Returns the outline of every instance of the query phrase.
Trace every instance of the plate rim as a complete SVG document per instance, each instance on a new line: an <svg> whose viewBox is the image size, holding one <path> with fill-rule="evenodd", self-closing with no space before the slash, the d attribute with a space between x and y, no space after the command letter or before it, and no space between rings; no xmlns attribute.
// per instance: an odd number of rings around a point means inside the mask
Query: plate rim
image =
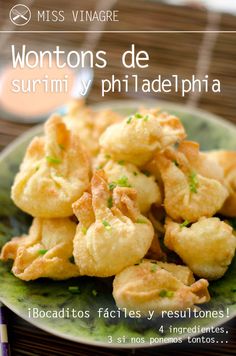
<svg viewBox="0 0 236 356"><path fill-rule="evenodd" d="M176 103L163 100L153 99L143 99L141 100L113 100L97 103L89 106L96 110L101 110L105 108L118 109L122 107L138 107L145 105L150 107L153 106L158 107L167 106L171 109L190 114L194 114L203 117L208 121L215 122L228 129L234 130L236 134L236 125L219 116L198 108L182 103ZM86 337L82 338L58 331L57 331L47 326L43 325L35 319L31 319L22 313L9 302L4 299L6 298L0 298L0 301L21 318L40 329L58 337L71 341L88 345L117 349L131 349L155 347L158 347L175 344L172 341L164 344L157 344L151 345L147 342L142 344L132 343L119 344L111 343L111 344L100 341L96 341ZM43 125L42 123L32 127L20 135L4 148L0 154L0 162L4 161L6 156L23 141L35 134L40 136ZM214 327L220 326L226 322L231 320L236 317L236 311L231 314L231 315L220 320L214 324ZM189 334L187 333L181 335L182 342L186 340ZM202 332L192 333L190 338L204 334Z"/></svg>

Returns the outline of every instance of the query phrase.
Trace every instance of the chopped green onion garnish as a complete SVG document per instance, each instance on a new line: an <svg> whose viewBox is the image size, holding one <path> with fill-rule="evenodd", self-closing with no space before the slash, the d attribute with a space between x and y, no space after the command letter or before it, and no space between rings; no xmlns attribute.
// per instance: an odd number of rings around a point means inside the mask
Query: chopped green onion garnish
<svg viewBox="0 0 236 356"><path fill-rule="evenodd" d="M69 258L69 262L73 264L75 264L75 260L73 255Z"/></svg>
<svg viewBox="0 0 236 356"><path fill-rule="evenodd" d="M105 158L108 159L112 158L111 157L109 154L105 154Z"/></svg>
<svg viewBox="0 0 236 356"><path fill-rule="evenodd" d="M159 296L162 297L166 297L170 298L173 297L174 293L173 291L163 290L162 289L159 293Z"/></svg>
<svg viewBox="0 0 236 356"><path fill-rule="evenodd" d="M137 174L139 173L134 171L133 174L135 176L139 175Z"/></svg>
<svg viewBox="0 0 236 356"><path fill-rule="evenodd" d="M124 165L125 163L125 161L123 160L121 160L119 161L118 162L119 165Z"/></svg>
<svg viewBox="0 0 236 356"><path fill-rule="evenodd" d="M87 231L87 228L83 226L82 229L81 229L83 234L86 235Z"/></svg>
<svg viewBox="0 0 236 356"><path fill-rule="evenodd" d="M131 116L127 119L126 123L129 124L130 124L130 123L132 120L132 116Z"/></svg>
<svg viewBox="0 0 236 356"><path fill-rule="evenodd" d="M189 177L190 184L189 182L190 191L194 193L197 193L197 188L198 182L197 177L195 172L192 172Z"/></svg>
<svg viewBox="0 0 236 356"><path fill-rule="evenodd" d="M145 115L144 120L144 121L148 121L149 117L149 115Z"/></svg>
<svg viewBox="0 0 236 356"><path fill-rule="evenodd" d="M111 226L106 220L103 220L102 223L104 225L105 229L109 231L109 229L110 231L112 227Z"/></svg>
<svg viewBox="0 0 236 356"><path fill-rule="evenodd" d="M80 294L80 290L78 286L69 286L68 288L69 292L71 292L73 294Z"/></svg>
<svg viewBox="0 0 236 356"><path fill-rule="evenodd" d="M61 159L49 156L46 156L46 159L49 163L53 163L58 164L62 162Z"/></svg>
<svg viewBox="0 0 236 356"><path fill-rule="evenodd" d="M162 290L159 292L159 296L162 297L166 297L167 290L166 292L166 290Z"/></svg>
<svg viewBox="0 0 236 356"><path fill-rule="evenodd" d="M173 297L174 293L173 291L167 291L166 296L169 298Z"/></svg>
<svg viewBox="0 0 236 356"><path fill-rule="evenodd" d="M143 224L147 224L147 220L140 218L139 217L136 221L136 223Z"/></svg>
<svg viewBox="0 0 236 356"><path fill-rule="evenodd" d="M112 191L117 185L115 182L110 182L112 183L109 183L108 187L110 188L108 189Z"/></svg>
<svg viewBox="0 0 236 356"><path fill-rule="evenodd" d="M108 188L109 186L109 190L113 190L116 186L123 187L131 187L131 186L128 181L128 178L125 176L120 177L116 182L113 182L109 183Z"/></svg>
<svg viewBox="0 0 236 356"><path fill-rule="evenodd" d="M41 249L37 252L41 255L43 255L47 253L49 251L46 249Z"/></svg>
<svg viewBox="0 0 236 356"><path fill-rule="evenodd" d="M93 291L92 289L92 294L93 296L97 296L98 292L94 289Z"/></svg>
<svg viewBox="0 0 236 356"><path fill-rule="evenodd" d="M124 176L120 177L117 181L117 185L121 187L131 187L131 186L128 181L128 177L127 176Z"/></svg>
<svg viewBox="0 0 236 356"><path fill-rule="evenodd" d="M109 197L107 201L108 207L108 208L112 208L113 204L113 200L112 197Z"/></svg>
<svg viewBox="0 0 236 356"><path fill-rule="evenodd" d="M95 168L97 169L95 170L99 170L103 168L104 166L104 164L101 164Z"/></svg>
<svg viewBox="0 0 236 356"><path fill-rule="evenodd" d="M156 264L152 264L151 271L153 273L157 271L157 265Z"/></svg>
<svg viewBox="0 0 236 356"><path fill-rule="evenodd" d="M38 171L40 167L40 165L38 165L35 167L35 171Z"/></svg>
<svg viewBox="0 0 236 356"><path fill-rule="evenodd" d="M143 115L139 113L136 113L135 116L135 118L139 119L143 118Z"/></svg>
<svg viewBox="0 0 236 356"><path fill-rule="evenodd" d="M187 220L184 221L184 222L180 224L181 229L183 227L185 227L191 223Z"/></svg>

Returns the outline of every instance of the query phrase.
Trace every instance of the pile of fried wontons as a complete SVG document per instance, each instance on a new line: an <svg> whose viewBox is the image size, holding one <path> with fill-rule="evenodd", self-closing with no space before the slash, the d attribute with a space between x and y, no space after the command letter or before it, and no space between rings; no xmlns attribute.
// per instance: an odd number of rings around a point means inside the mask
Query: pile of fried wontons
<svg viewBox="0 0 236 356"><path fill-rule="evenodd" d="M139 310L143 316L153 309L157 314L164 310L179 310L190 308L209 301L208 281L220 278L224 275L234 256L236 247L236 237L227 218L236 216L236 152L223 151L200 152L198 142L186 141L185 129L178 118L156 109L145 109L125 118L109 110L95 112L80 101L72 104L66 116L52 115L45 124L43 136L34 138L29 145L12 188L12 199L19 208L35 217L27 235L15 237L2 248L1 260L14 259L12 271L15 276L26 281L44 277L55 279L66 279L83 275L101 277L115 276L113 284L113 295L118 307L130 310Z"/></svg>

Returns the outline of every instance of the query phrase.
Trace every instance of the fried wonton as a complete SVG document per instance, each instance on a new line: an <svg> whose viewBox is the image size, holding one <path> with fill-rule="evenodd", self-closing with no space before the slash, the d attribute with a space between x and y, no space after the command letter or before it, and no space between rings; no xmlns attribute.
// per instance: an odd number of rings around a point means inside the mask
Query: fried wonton
<svg viewBox="0 0 236 356"><path fill-rule="evenodd" d="M205 152L200 152L199 147L200 149L199 143L198 143L194 141L183 141L179 144L178 148L178 152L183 154L185 156L193 170L197 172L201 175L205 177L215 179L221 182L223 182L224 176L224 172L220 164L218 163Z"/></svg>
<svg viewBox="0 0 236 356"><path fill-rule="evenodd" d="M19 172L16 176L12 189L12 199L19 208L35 217L52 218L69 216L73 214L72 209L72 203L78 199L88 187L89 183L89 161L87 155L80 142L79 135L75 132L69 131L66 127L61 117L57 115L53 115L45 124L45 137L35 137L31 142L27 150Z"/></svg>
<svg viewBox="0 0 236 356"><path fill-rule="evenodd" d="M233 233L232 227L219 219L219 218L214 217L212 218L201 218L198 222L194 223L189 227L183 226L185 224L178 224L168 219L166 225L166 232L164 241L166 246L171 250L175 251L188 266L197 276L209 279L211 280L220 278L224 275L234 256L236 247L236 237Z"/></svg>
<svg viewBox="0 0 236 356"><path fill-rule="evenodd" d="M96 156L99 151L99 138L106 128L111 125L121 120L121 116L118 114L108 109L101 110L96 112L89 107L85 106L83 100L79 100L72 103L69 112L63 119L68 128L73 131L78 133L83 144L89 152L92 157Z"/></svg>
<svg viewBox="0 0 236 356"><path fill-rule="evenodd" d="M212 159L213 159L222 167L224 174L224 183L227 188L229 192L229 195L220 211L222 214L231 217L236 217L236 151L232 151L218 150L220 151L216 151L208 152L208 156Z"/></svg>
<svg viewBox="0 0 236 356"><path fill-rule="evenodd" d="M126 308L129 310L139 310L143 316L148 315L149 311L153 311L157 315L163 311L172 310L181 310L189 308L194 308L195 304L201 304L209 301L210 297L207 289L208 283L206 279L201 279L195 282L191 271L186 266L181 266L149 260L145 260L137 265L129 267L125 269L115 277L113 284L113 296L119 309Z"/></svg>
<svg viewBox="0 0 236 356"><path fill-rule="evenodd" d="M99 142L104 151L111 154L112 158L116 160L124 160L127 162L132 163L140 167L147 163L153 156L156 152L170 145L177 143L185 138L185 131L179 119L172 115L152 110L148 110L143 113L137 113L126 118L120 122L109 126L101 136Z"/></svg>
<svg viewBox="0 0 236 356"><path fill-rule="evenodd" d="M158 185L155 181L155 178L145 172L140 171L136 166L130 163L123 161L115 161L111 159L109 155L101 153L98 157L95 164L96 168L102 168L106 175L109 183L112 184L125 187L130 187L134 188L137 192L137 199L139 208L142 213L147 213L154 202L157 205L161 205L162 199L160 190Z"/></svg>
<svg viewBox="0 0 236 356"><path fill-rule="evenodd" d="M67 218L49 219L35 218L31 227L28 235L13 238L10 242L6 243L2 249L0 258L3 260L13 259L14 261L12 271L15 276L25 281L34 280L42 277L46 277L57 280L61 280L79 276L79 270L73 260L73 240L76 229L76 224Z"/></svg>
<svg viewBox="0 0 236 356"><path fill-rule="evenodd" d="M139 261L147 252L151 244L154 234L152 225L148 219L141 215L137 205L137 194L134 189L125 187L117 187L110 191L106 177L103 171L96 171L92 179L91 186L91 193L85 193L73 206L74 212L79 221L74 241L74 253L75 261L82 275L105 277L115 275L123 269Z"/></svg>
<svg viewBox="0 0 236 356"><path fill-rule="evenodd" d="M196 221L203 216L210 217L220 210L224 203L228 195L228 192L224 185L217 180L216 179L208 178L195 171L191 163L183 153L170 148L169 148L162 152L156 154L155 159L156 165L160 172L163 181L165 197L164 202L165 209L168 215L177 221L187 220L191 222Z"/></svg>

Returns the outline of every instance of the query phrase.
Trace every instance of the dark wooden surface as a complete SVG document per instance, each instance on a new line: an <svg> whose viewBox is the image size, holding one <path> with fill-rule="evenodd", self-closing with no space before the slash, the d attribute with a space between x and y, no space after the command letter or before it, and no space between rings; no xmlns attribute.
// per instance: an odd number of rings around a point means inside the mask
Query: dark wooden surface
<svg viewBox="0 0 236 356"><path fill-rule="evenodd" d="M99 79L112 74L122 77L125 73L118 60L120 52L133 42L140 48L149 51L151 64L148 72L143 70L138 73L141 77L153 77L160 73L165 76L174 73L187 77L197 72L198 66L199 53L204 39L204 34L137 34L121 35L104 33L97 47L107 51L110 64L106 71L96 70L94 84L88 102L93 103L101 100L100 94ZM101 355L107 356L116 355L169 355L173 353L177 356L197 355L236 355L236 330L235 319L225 324L227 335L221 339L222 343L215 345L211 344L191 345L186 344L147 349L129 350L107 349L78 344L55 337L42 331L21 319L9 310L8 315L10 343L13 355ZM119 0L116 6L120 11L120 23L107 25L106 30L126 29L171 30L205 30L209 19L205 10L166 6L153 1L135 1ZM220 78L223 84L223 89L220 95L205 94L197 102L197 106L222 116L226 119L236 123L236 34L219 34L215 40L208 69L210 76ZM59 44L74 47L79 47L85 39L84 35L73 34L67 35L46 35L15 34L10 36L5 45L0 48L1 56L7 54L7 44L17 42L43 46ZM95 7L95 1L91 0L76 1L52 0L49 5L48 0L36 0L33 5L33 9L39 8L54 9L64 9L68 10L76 8L91 9ZM7 121L0 118L0 151L32 125L23 125ZM235 16L225 14L220 17L218 25L220 30L236 30ZM8 26L7 18L10 6L9 2L1 0L0 5L0 26ZM183 98L173 93L164 96L160 94L159 98L177 102L188 102L189 97ZM44 30L58 30L60 25L45 23ZM28 25L27 29L41 29L35 20ZM139 96L119 94L115 98L139 98ZM70 23L64 23L62 29L71 30L75 29ZM77 29L87 30L86 24L77 24ZM114 99L113 95L109 95L105 100Z"/></svg>

